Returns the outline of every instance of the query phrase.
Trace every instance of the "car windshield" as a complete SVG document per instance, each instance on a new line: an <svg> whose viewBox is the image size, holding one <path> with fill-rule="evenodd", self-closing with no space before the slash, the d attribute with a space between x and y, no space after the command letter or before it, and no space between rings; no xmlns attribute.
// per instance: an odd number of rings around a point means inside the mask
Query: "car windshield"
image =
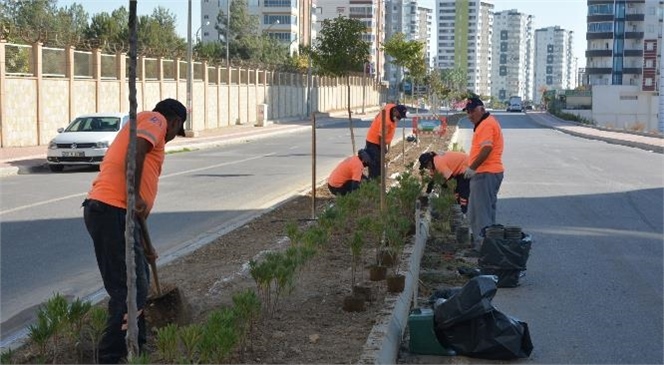
<svg viewBox="0 0 664 365"><path fill-rule="evenodd" d="M95 117L81 117L77 118L66 128L65 132L112 132L120 130L120 118L111 116L97 116Z"/></svg>

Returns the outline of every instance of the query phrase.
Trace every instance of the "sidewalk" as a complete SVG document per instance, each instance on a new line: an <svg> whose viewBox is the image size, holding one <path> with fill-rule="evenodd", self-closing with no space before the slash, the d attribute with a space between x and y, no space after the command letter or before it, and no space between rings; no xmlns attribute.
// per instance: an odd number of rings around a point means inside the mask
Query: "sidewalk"
<svg viewBox="0 0 664 365"><path fill-rule="evenodd" d="M291 133L310 128L310 121L293 119L260 127L252 125L241 125L221 128L202 132L194 137L183 138L179 137L167 144L167 152L189 149L204 149L287 133ZM599 128L561 120L544 112L529 112L528 115L538 124L580 137L601 140L611 143L629 146L648 150L659 153L664 153L664 137L660 136L614 131ZM20 147L0 148L0 178L14 175L48 171L46 163L46 156L47 146L34 146L32 147ZM337 112L329 115L323 114L317 117L317 125L338 121L344 121L346 117L346 112ZM369 108L365 114L354 114L354 119L361 118L372 118L379 109Z"/></svg>

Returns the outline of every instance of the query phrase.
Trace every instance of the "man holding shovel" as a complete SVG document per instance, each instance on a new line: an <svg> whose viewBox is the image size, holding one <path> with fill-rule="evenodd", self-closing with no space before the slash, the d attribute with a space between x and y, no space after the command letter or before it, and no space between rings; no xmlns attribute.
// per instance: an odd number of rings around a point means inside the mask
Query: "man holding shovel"
<svg viewBox="0 0 664 365"><path fill-rule="evenodd" d="M109 296L107 325L99 347L99 363L119 363L127 354L125 338L127 329L127 296L125 254L125 218L127 210L126 165L126 157L129 144L129 124L127 123L119 133L105 155L98 175L95 179L84 203L84 220L88 231L94 243L96 258L105 288ZM184 136L184 123L187 117L187 111L183 104L173 99L166 99L159 102L152 111L139 112L136 117L137 125L135 186L136 198L135 212L142 220L148 216L153 206L157 193L158 182L165 156L165 144L174 139L176 135ZM135 252L138 320L139 329L138 340L140 347L146 343L146 328L143 310L147 301L149 281L148 259L153 260L157 258L154 252L143 252L140 224L136 221L134 254ZM149 254L155 257L145 257Z"/></svg>

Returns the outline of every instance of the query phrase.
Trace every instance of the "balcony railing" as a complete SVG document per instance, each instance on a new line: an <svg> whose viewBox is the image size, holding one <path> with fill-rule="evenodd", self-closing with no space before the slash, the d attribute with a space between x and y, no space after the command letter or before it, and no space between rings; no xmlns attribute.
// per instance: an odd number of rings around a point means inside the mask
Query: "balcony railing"
<svg viewBox="0 0 664 365"><path fill-rule="evenodd" d="M624 50L624 56L628 57L637 56L643 56L643 50Z"/></svg>
<svg viewBox="0 0 664 365"><path fill-rule="evenodd" d="M613 39L613 32L598 32L594 33L590 32L586 32L586 40L601 39Z"/></svg>
<svg viewBox="0 0 664 365"><path fill-rule="evenodd" d="M644 32L625 32L625 39L643 39L644 35Z"/></svg>
<svg viewBox="0 0 664 365"><path fill-rule="evenodd" d="M634 74L638 75L642 74L642 68L638 67L636 68L623 68L623 74Z"/></svg>
<svg viewBox="0 0 664 365"><path fill-rule="evenodd" d="M644 21L645 16L643 15L645 14L626 14L625 20L628 21Z"/></svg>
<svg viewBox="0 0 664 365"><path fill-rule="evenodd" d="M592 15L588 15L587 18L587 22L594 22L609 21L613 21L614 19L614 15L612 14L596 14Z"/></svg>
<svg viewBox="0 0 664 365"><path fill-rule="evenodd" d="M586 57L608 57L612 56L612 50L602 49L604 50L587 50L585 53Z"/></svg>
<svg viewBox="0 0 664 365"><path fill-rule="evenodd" d="M586 74L590 75L603 74L611 74L612 70L610 67L586 67Z"/></svg>

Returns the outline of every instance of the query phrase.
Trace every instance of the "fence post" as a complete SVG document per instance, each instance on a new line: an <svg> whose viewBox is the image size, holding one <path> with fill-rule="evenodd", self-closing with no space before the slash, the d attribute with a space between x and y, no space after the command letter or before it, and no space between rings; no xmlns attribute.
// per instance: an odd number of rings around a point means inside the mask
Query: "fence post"
<svg viewBox="0 0 664 365"><path fill-rule="evenodd" d="M159 100L163 100L164 98L163 92L164 84L164 58L160 55L157 59L157 76L159 84Z"/></svg>
<svg viewBox="0 0 664 365"><path fill-rule="evenodd" d="M137 73L137 77L140 78L140 99L137 96L137 102L140 100L140 104L137 110L145 110L146 108L145 84L146 80L146 66L145 68L146 61L144 56L138 56L137 64L138 68Z"/></svg>
<svg viewBox="0 0 664 365"><path fill-rule="evenodd" d="M208 111L208 87L209 81L208 66L208 62L205 60L203 60L201 65L203 73L203 113L204 120L203 123L203 130L207 129L208 125L207 121L209 112ZM197 135L196 134L192 123L192 132L194 132L193 136Z"/></svg>
<svg viewBox="0 0 664 365"><path fill-rule="evenodd" d="M92 68L93 78L95 82L95 111L100 113L101 109L101 90L100 92L101 86L101 54L100 49L96 48L92 50L91 54Z"/></svg>
<svg viewBox="0 0 664 365"><path fill-rule="evenodd" d="M36 117L36 145L41 145L41 122L43 115L43 107L41 91L42 87L42 76L43 72L42 53L42 48L43 44L39 42L34 42L32 49L32 54L34 67L33 71L36 82L36 106L37 110Z"/></svg>
<svg viewBox="0 0 664 365"><path fill-rule="evenodd" d="M3 127L5 119L5 111L4 104L6 103L5 98L6 94L5 90L6 80L6 63L5 59L6 55L5 44L6 46L6 40L0 38L0 147L5 147L6 143L4 138Z"/></svg>
<svg viewBox="0 0 664 365"><path fill-rule="evenodd" d="M129 110L126 84L127 80L126 73L126 53L118 51L116 54L116 74L118 79L119 89L119 96L120 98L119 103L121 112L128 112Z"/></svg>

